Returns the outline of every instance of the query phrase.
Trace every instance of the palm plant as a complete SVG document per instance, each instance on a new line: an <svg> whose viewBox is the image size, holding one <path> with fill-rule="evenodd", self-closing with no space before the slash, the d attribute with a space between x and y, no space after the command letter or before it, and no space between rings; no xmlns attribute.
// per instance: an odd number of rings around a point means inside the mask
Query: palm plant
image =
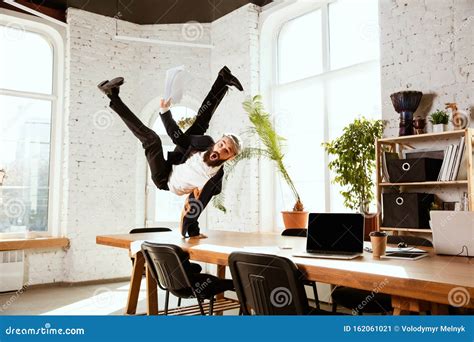
<svg viewBox="0 0 474 342"><path fill-rule="evenodd" d="M257 157L263 157L274 162L277 169L290 188L295 199L295 204L292 211L303 211L304 207L298 192L289 174L283 161L284 156L283 151L283 143L286 139L278 135L270 118L270 114L265 111L262 101L262 97L259 95L247 99L243 103L243 107L247 114L251 123L248 133L259 138L263 147L245 147L239 155L225 166L225 176L224 181L226 181L240 161ZM224 203L224 190L221 194L213 198L213 205L226 213L226 209Z"/></svg>

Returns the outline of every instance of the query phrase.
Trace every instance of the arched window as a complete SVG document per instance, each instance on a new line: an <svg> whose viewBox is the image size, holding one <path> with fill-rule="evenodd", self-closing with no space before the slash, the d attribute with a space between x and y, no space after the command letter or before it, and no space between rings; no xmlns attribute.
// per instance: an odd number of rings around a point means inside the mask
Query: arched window
<svg viewBox="0 0 474 342"><path fill-rule="evenodd" d="M378 6L376 0L339 0L320 4L318 8L285 22L281 27L276 41L277 61L275 82L272 87L273 109L279 134L287 138L286 164L299 192L307 210L325 212L338 212L347 211L343 204L340 188L329 181L335 177L329 171L327 165L329 161L321 143L335 138L341 134L344 127L356 118L363 115L368 118L381 118L380 79L378 25ZM276 218L279 226L282 225L280 210L290 210L294 201L287 185L276 181Z"/></svg>
<svg viewBox="0 0 474 342"><path fill-rule="evenodd" d="M147 182L148 195L147 198L147 209L148 207L146 218L147 226L156 226L177 227L179 222L182 208L184 204L185 196L178 196L170 192L157 189L149 176ZM167 159L167 152L174 150L175 146L167 134L159 117L158 116L153 124L152 129L159 135L162 141L165 157ZM180 124L180 120L191 119L196 116L196 111L184 106L172 106L171 111L174 119ZM186 127L182 130L185 131Z"/></svg>
<svg viewBox="0 0 474 342"><path fill-rule="evenodd" d="M50 235L55 234L52 224L54 214L57 208L53 209L51 201L54 196L52 189L53 157L55 149L53 135L58 136L60 132L53 133L55 119L61 108L61 103L58 99L59 85L58 69L62 60L62 47L59 34L50 34L51 28L39 23L18 18L0 15L0 169L4 170L6 177L0 188L0 234L16 235L23 234L27 231L34 232L39 235Z"/></svg>

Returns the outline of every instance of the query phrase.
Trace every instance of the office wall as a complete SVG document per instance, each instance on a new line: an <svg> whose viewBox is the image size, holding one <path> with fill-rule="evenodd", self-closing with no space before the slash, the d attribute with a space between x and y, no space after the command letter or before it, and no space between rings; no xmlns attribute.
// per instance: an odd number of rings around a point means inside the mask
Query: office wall
<svg viewBox="0 0 474 342"><path fill-rule="evenodd" d="M68 12L68 24L66 42L66 98L62 176L63 185L61 229L71 242L69 250L44 250L28 252L27 280L29 284L84 281L96 279L124 277L130 275L130 263L126 251L96 245L95 238L98 234L124 233L136 226L142 226L144 222L145 190L145 162L142 148L120 119L109 109L107 98L98 91L96 86L101 80L121 76L125 77L126 82L121 91L123 100L139 116L146 104L162 94L165 71L172 66L186 64L194 77L193 85L185 99L187 105L197 107L209 86L210 52L186 48L113 41L117 24L114 19L71 8ZM151 25L141 26L119 20L118 27L119 34L173 40L180 40L184 32L183 25ZM200 25L200 33L195 42L210 42L209 24ZM149 123L150 117L141 117L143 121Z"/></svg>
<svg viewBox="0 0 474 342"><path fill-rule="evenodd" d="M240 135L244 142L244 146L256 146L257 142L243 133L248 130L250 122L242 107L242 103L246 97L256 95L259 91L259 28L258 28L260 8L251 4L242 7L213 22L211 26L212 39L214 46L211 56L211 69L213 78L223 65L227 65L239 79L245 90L241 92L234 88L230 88L222 104L216 112L210 128L211 135L216 138L227 132L233 132ZM206 210L208 214L208 229L232 230L237 231L257 231L259 227L259 199L258 184L259 180L258 159L241 162L228 180L224 190L227 213L225 214L210 205Z"/></svg>
<svg viewBox="0 0 474 342"><path fill-rule="evenodd" d="M473 62L474 48L474 2L470 0L415 0L411 1L391 0L379 0L381 55L382 100L383 118L389 121L389 126L386 132L386 136L398 135L398 115L394 110L389 97L394 92L409 89L418 90L430 95L425 98L416 114L424 116L436 109L444 109L444 102L457 102L460 108L470 113L472 126L472 112L474 105L474 66Z"/></svg>
<svg viewBox="0 0 474 342"><path fill-rule="evenodd" d="M230 91L210 128L211 134L216 137L227 131L240 132L246 127L246 119L240 106L246 94L255 93L258 88L258 6L248 5L212 24L191 23L168 25L139 25L118 21L118 34L150 38L205 43L214 42L215 50L116 41L112 40L116 30L116 20L73 8L68 10L68 25L66 37L66 98L62 176L63 187L61 228L72 244L68 250L43 250L27 252L28 266L26 281L31 284L84 281L98 279L124 277L130 275L130 263L126 251L96 245L95 238L98 234L122 233L144 222L145 194L145 162L142 148L119 118L108 109L108 100L95 88L99 81L117 76L125 77L126 82L121 91L122 97L132 110L140 116L143 109L162 95L165 72L169 67L184 64L192 77L189 89L182 103L197 110L219 70L225 64L241 79L247 91L243 94L235 90ZM239 178L228 188L240 194L236 197L229 195L229 206L234 209L224 217L210 221L209 228L228 229L223 220L232 222L233 226L253 230L257 227L257 188L258 180L257 165L254 161L243 166L245 178L251 179L246 185ZM149 124L151 116L142 116L141 120ZM231 31L233 39L228 39Z"/></svg>

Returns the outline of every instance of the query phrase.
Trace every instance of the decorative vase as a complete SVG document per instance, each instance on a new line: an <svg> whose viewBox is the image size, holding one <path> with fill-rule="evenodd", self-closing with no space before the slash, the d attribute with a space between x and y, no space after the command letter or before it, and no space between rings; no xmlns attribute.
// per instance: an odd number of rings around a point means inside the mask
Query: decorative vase
<svg viewBox="0 0 474 342"><path fill-rule="evenodd" d="M308 222L309 212L305 211L282 211L283 221L286 229L297 228L307 228L308 224Z"/></svg>
<svg viewBox="0 0 474 342"><path fill-rule="evenodd" d="M421 116L417 116L413 121L414 132L416 135L423 134L424 134L425 130L426 123L425 119L420 117Z"/></svg>
<svg viewBox="0 0 474 342"><path fill-rule="evenodd" d="M447 125L443 124L433 124L433 133L440 133L445 131Z"/></svg>
<svg viewBox="0 0 474 342"><path fill-rule="evenodd" d="M419 91L402 91L390 95L391 100L396 112L400 114L399 132L399 136L413 135L413 114L419 106L423 93Z"/></svg>
<svg viewBox="0 0 474 342"><path fill-rule="evenodd" d="M369 213L365 215L364 216L364 241L370 241L370 233L371 233L378 230L378 224L377 213Z"/></svg>

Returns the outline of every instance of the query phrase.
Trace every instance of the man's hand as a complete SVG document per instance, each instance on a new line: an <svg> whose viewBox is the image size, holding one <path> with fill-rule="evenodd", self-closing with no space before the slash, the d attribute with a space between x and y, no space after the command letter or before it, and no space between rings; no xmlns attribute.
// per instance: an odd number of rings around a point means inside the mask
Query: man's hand
<svg viewBox="0 0 474 342"><path fill-rule="evenodd" d="M169 108L171 104L171 99L167 100L167 101L162 98L160 101L160 107L162 110L162 112L167 112L165 111L169 110Z"/></svg>

